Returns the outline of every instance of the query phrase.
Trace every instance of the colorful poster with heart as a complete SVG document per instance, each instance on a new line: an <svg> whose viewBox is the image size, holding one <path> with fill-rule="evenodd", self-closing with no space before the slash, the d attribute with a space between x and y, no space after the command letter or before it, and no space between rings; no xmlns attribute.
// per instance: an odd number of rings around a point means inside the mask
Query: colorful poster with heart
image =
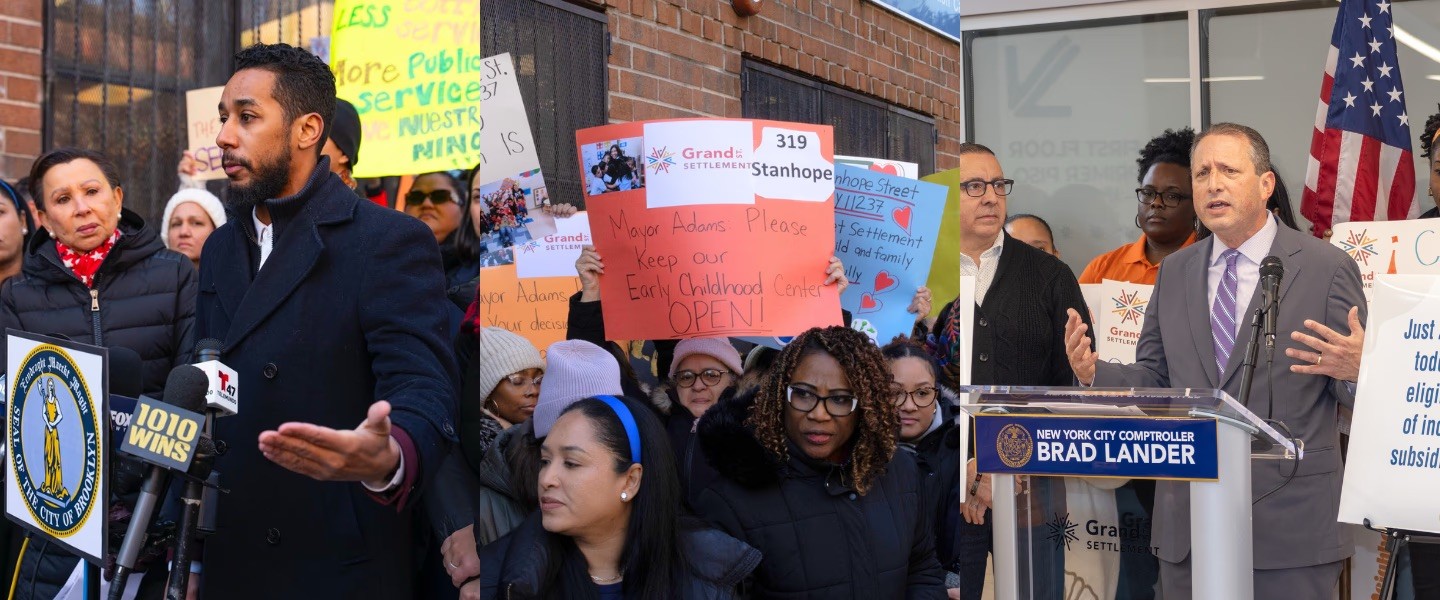
<svg viewBox="0 0 1440 600"><path fill-rule="evenodd" d="M836 254L844 264L850 284L840 298L842 307L852 312L852 327L865 333L882 346L897 335L909 335L917 316L908 311L917 289L927 284L947 191L944 186L842 164L837 167L835 202Z"/></svg>
<svg viewBox="0 0 1440 600"><path fill-rule="evenodd" d="M700 337L791 336L815 326L839 325L842 321L837 286L823 284L835 244L834 215L833 129L829 126L749 120L693 119L618 124L577 131L578 168L585 169L590 150L625 139L638 149L634 178L645 185L627 185L587 198L591 235L604 268L599 281L607 340L683 339ZM733 132L738 128L749 133L742 141Z"/></svg>

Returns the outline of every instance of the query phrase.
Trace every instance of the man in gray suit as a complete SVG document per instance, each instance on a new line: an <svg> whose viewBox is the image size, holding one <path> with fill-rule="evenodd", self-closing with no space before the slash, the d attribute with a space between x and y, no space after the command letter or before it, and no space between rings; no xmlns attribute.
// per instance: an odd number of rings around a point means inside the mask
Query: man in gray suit
<svg viewBox="0 0 1440 600"><path fill-rule="evenodd" d="M1334 596L1343 559L1352 554L1352 539L1336 520L1341 484L1337 405L1353 406L1361 345L1364 298L1356 263L1339 249L1278 224L1264 206L1276 187L1266 143L1252 128L1227 123L1217 125L1196 138L1191 165L1196 214L1215 235L1164 260L1146 314L1134 365L1097 362L1085 326L1072 311L1067 327L1067 354L1079 382L1089 386L1219 388L1239 398L1241 365L1250 336L1250 317L1260 303L1259 264L1268 254L1282 259L1284 266L1277 331L1292 331L1285 353L1268 362L1261 353L1248 409L1262 417L1283 422L1305 445L1305 456L1290 480L1292 461L1252 461L1254 505L1254 598L1324 599ZM1154 536L1161 562L1161 582L1166 600L1191 598L1189 484L1163 481L1157 484Z"/></svg>

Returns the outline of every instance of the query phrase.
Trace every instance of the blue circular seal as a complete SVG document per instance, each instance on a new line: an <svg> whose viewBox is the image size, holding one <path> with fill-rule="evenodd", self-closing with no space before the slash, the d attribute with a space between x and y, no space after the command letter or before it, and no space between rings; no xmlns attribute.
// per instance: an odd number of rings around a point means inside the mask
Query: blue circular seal
<svg viewBox="0 0 1440 600"><path fill-rule="evenodd" d="M59 539L77 532L91 513L99 494L101 473L100 465L99 420L94 408L95 404L83 375L67 352L57 346L42 344L33 349L20 364L12 398L8 399L8 452L16 485L28 510L42 531Z"/></svg>

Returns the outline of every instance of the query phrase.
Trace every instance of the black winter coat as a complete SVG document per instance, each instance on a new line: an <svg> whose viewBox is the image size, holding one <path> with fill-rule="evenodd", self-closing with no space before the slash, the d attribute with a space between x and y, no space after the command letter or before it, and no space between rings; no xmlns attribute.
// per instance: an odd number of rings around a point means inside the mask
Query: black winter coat
<svg viewBox="0 0 1440 600"><path fill-rule="evenodd" d="M142 361L142 388L145 393L159 398L170 369L191 360L197 275L191 260L164 247L156 232L136 214L123 208L118 228L123 233L96 274L95 297L69 268L62 265L52 237L42 228L29 241L22 273L6 281L0 295L0 325L45 335L61 334L79 343L126 347L138 353ZM98 303L98 313L91 310Z"/></svg>
<svg viewBox="0 0 1440 600"><path fill-rule="evenodd" d="M545 598L545 586L553 582L546 581L544 571L549 559L540 514L535 512L517 528L481 550L481 599L527 600ZM672 597L676 600L726 600L738 597L737 588L761 561L761 554L755 549L717 530L704 528L680 531L680 542L690 566L689 572Z"/></svg>
<svg viewBox="0 0 1440 600"><path fill-rule="evenodd" d="M434 235L417 219L360 199L328 170L328 159L322 158L296 196L265 201L274 226L273 252L260 271L252 214L238 215L208 237L201 267L196 319L197 336L221 339L226 347L220 359L239 374L239 413L215 421L216 437L228 442L228 450L215 464L227 489L217 502L218 531L206 539L201 596L210 600L266 598L411 598L412 505L455 441L455 408L459 376L445 319L454 306L445 297L445 283ZM407 434L417 455L404 465L415 486L396 492L410 501L403 507L381 504L357 482L324 482L290 471L260 455L258 435L293 420L348 431L363 422L371 405L382 398L391 404L391 425Z"/></svg>
<svg viewBox="0 0 1440 600"><path fill-rule="evenodd" d="M857 494L839 467L808 460L793 448L786 464L780 466L743 423L754 396L748 392L721 402L702 417L698 433L703 450L722 478L697 495L696 512L723 530L761 551L765 558L754 575L753 598L842 600L946 599L942 572L936 560L920 475L912 456L899 450L866 495Z"/></svg>
<svg viewBox="0 0 1440 600"><path fill-rule="evenodd" d="M927 505L926 514L930 515L935 541L936 556L943 569L954 571L957 558L960 511L958 492L962 477L959 456L959 432L957 424L959 413L957 396L947 388L941 387L938 401L942 421L938 428L911 444L901 444L907 451L913 454L922 479L922 497Z"/></svg>
<svg viewBox="0 0 1440 600"><path fill-rule="evenodd" d="M92 310L92 293L69 268L62 265L53 238L42 228L30 238L21 275L8 279L0 290L0 328L9 327L44 335L63 335L76 342L135 350L142 360L142 390L147 394L159 398L170 369L191 360L197 275L191 260L165 248L154 231L136 214L123 208L118 228L123 233L97 272L94 302L99 304L98 312ZM15 599L52 598L69 576L79 559L57 546L34 541L22 557ZM111 484L112 497L127 497L138 490L138 481L127 475L123 484L118 473L144 473L131 467L143 464L119 454L115 479ZM6 352L0 344L0 362Z"/></svg>

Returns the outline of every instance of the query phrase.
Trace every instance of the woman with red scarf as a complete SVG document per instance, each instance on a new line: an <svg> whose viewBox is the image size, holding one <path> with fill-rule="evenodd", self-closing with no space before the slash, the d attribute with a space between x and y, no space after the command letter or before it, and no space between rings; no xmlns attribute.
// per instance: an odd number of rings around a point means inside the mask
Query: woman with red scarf
<svg viewBox="0 0 1440 600"><path fill-rule="evenodd" d="M159 398L170 369L190 361L198 274L191 260L165 248L157 232L134 213L123 207L125 196L114 164L96 151L59 148L40 157L31 168L30 186L40 227L29 240L21 273L7 281L0 291L0 328L10 327L38 334L63 336L77 342L112 348L125 347L140 355L143 393ZM74 569L79 559L54 545L32 542L21 556L14 598L52 598ZM121 468L130 459L120 458L110 484L112 500L138 490L138 481L121 481L120 471L144 474L144 469Z"/></svg>

